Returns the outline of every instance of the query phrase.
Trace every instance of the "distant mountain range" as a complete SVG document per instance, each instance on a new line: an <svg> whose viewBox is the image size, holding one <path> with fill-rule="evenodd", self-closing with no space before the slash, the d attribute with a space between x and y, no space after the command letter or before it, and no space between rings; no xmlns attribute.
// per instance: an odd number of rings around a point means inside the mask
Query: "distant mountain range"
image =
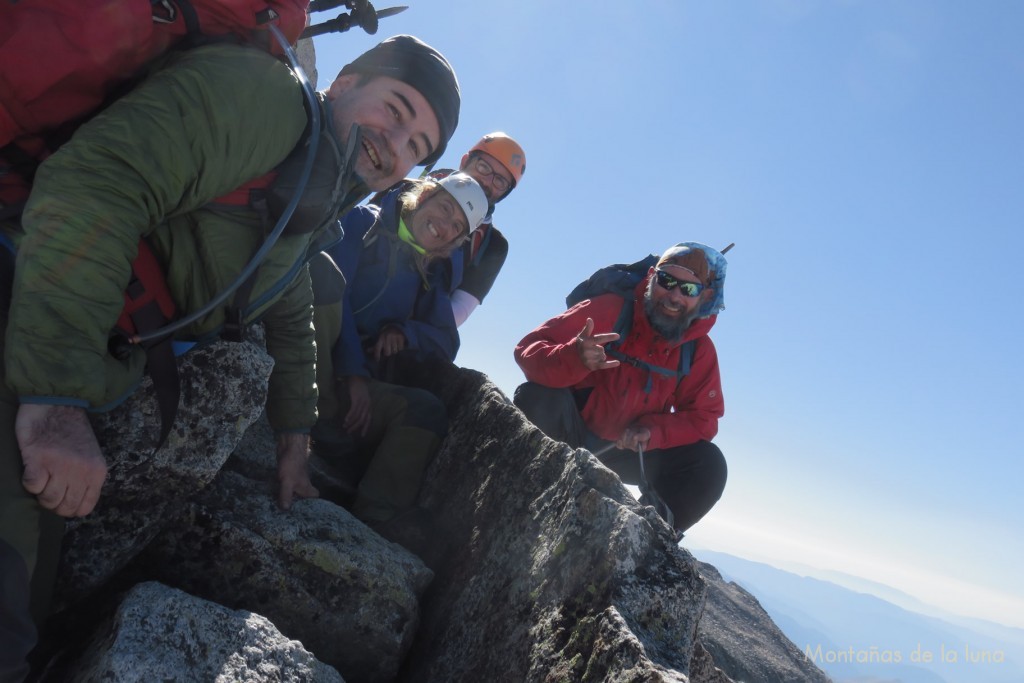
<svg viewBox="0 0 1024 683"><path fill-rule="evenodd" d="M699 549L690 550L699 559L716 567L726 580L735 582L754 595L784 633L837 683L1021 683L1024 679L1024 631L993 623L946 614L892 588L838 572L829 573L834 582L803 576L723 553Z"/></svg>

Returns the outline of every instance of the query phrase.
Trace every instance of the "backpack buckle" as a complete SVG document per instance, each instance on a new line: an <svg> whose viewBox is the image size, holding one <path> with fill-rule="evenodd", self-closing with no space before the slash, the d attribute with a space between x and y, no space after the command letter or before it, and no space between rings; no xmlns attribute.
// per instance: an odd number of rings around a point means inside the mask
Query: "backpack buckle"
<svg viewBox="0 0 1024 683"><path fill-rule="evenodd" d="M242 312L240 307L229 307L225 314L225 321L220 337L226 341L235 342L241 342L245 340L244 328L242 324L243 320Z"/></svg>
<svg viewBox="0 0 1024 683"><path fill-rule="evenodd" d="M169 24L174 23L177 18L177 11L173 4L168 0L151 0L152 14L152 19L154 23Z"/></svg>

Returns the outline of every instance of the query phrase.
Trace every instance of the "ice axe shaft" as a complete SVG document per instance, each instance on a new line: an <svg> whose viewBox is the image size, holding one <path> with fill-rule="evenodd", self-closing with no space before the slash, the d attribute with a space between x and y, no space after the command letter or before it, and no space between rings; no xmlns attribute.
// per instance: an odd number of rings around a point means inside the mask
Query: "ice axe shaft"
<svg viewBox="0 0 1024 683"><path fill-rule="evenodd" d="M351 10L349 14L341 13L335 19L309 26L301 34L300 38L309 38L327 33L348 31L352 26L358 26L371 36L377 33L379 19L389 17L408 9L407 5L376 10L368 0L348 0L344 2L333 2L311 3L310 11L324 11L331 6L339 6L343 4Z"/></svg>
<svg viewBox="0 0 1024 683"><path fill-rule="evenodd" d="M670 527L674 529L674 515L669 507L657 493L646 477L646 473L643 454L644 448L639 444L637 448L640 475L638 487L647 504L651 505ZM604 454L616 447L615 443L610 443L595 451L592 451L593 455L599 458Z"/></svg>
<svg viewBox="0 0 1024 683"><path fill-rule="evenodd" d="M643 497L647 499L648 504L654 507L658 514L663 518L670 528L675 530L674 519L674 515L669 507L661 498L657 493L655 489L649 482L646 476L642 446L639 444L637 449L640 472L640 483L638 487Z"/></svg>

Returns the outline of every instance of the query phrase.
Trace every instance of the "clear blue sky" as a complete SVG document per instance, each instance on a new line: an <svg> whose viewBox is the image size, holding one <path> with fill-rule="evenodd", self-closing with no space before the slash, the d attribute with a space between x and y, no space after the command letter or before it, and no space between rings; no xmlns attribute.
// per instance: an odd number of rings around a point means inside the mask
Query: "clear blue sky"
<svg viewBox="0 0 1024 683"><path fill-rule="evenodd" d="M1009 0L866 2L645 0L634 2L407 0L410 10L383 21L377 37L351 33L316 39L321 88L355 54L393 33L413 33L442 50L457 69L463 92L462 121L441 164L453 166L482 133L503 129L521 141L529 159L524 180L494 215L511 244L509 258L492 293L464 327L458 364L484 371L509 395L522 378L511 352L522 335L563 308L564 295L591 271L606 263L630 261L688 239L721 248L732 241L726 306L712 334L719 351L727 409L716 441L728 456L731 477L722 501L683 542L783 565L789 561L840 570L895 586L940 607L1024 628L1024 337L1020 299L1024 285L1024 3Z"/></svg>

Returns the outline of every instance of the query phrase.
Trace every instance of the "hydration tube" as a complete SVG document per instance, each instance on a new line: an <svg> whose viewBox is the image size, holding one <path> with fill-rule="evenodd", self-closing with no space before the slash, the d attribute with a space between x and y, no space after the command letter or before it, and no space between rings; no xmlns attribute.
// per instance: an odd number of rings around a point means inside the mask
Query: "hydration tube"
<svg viewBox="0 0 1024 683"><path fill-rule="evenodd" d="M276 26L268 23L267 28L283 51L298 80L309 105L311 128L309 149L294 194L280 216L274 228L246 266L237 277L200 309L184 317L148 333L134 335L129 339L129 343L138 344L147 342L166 336L191 324L205 316L222 303L252 275L283 232L296 209L311 175L321 130L320 108L313 88L287 40Z"/></svg>

